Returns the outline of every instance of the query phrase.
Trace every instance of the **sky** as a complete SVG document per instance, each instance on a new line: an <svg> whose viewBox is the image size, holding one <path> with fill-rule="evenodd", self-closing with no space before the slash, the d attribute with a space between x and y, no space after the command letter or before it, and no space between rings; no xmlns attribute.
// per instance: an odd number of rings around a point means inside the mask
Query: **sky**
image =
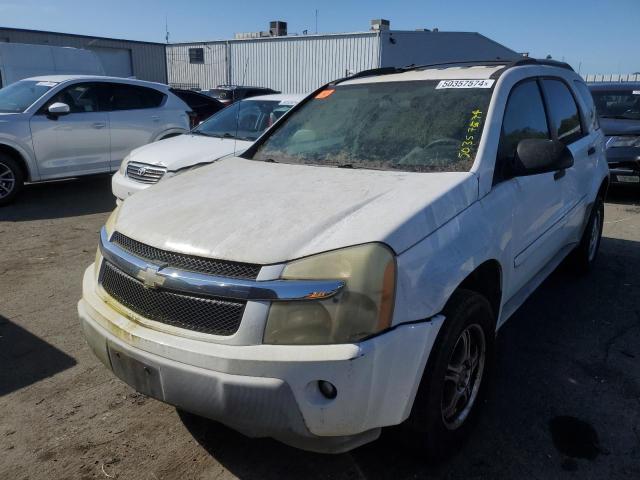
<svg viewBox="0 0 640 480"><path fill-rule="evenodd" d="M164 42L166 20L171 42L214 40L233 38L234 33L267 30L270 19L287 21L289 33L315 32L315 11L318 10L318 33L354 32L368 30L371 18L383 18L391 20L391 28L397 30L413 30L417 28L438 28L442 31L476 31L514 50L542 58L550 55L555 59L566 61L582 73L632 73L640 71L640 43L637 36L640 23L640 0L367 0L319 0L236 0L232 1L196 0L102 0L0 0L0 26L32 29L150 41Z"/></svg>

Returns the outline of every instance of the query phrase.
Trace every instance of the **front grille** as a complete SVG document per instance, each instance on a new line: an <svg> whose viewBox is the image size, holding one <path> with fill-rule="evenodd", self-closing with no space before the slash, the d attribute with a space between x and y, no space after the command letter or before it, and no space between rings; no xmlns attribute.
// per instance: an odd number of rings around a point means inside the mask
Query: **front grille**
<svg viewBox="0 0 640 480"><path fill-rule="evenodd" d="M246 302L197 297L160 290L146 288L141 282L123 272L105 260L101 268L100 281L104 289L110 296L129 309L145 318L176 327L209 334L228 336L234 334L239 328Z"/></svg>
<svg viewBox="0 0 640 480"><path fill-rule="evenodd" d="M155 184L163 177L167 170L165 167L136 162L129 162L127 166L126 173L128 177L136 181L149 184Z"/></svg>
<svg viewBox="0 0 640 480"><path fill-rule="evenodd" d="M195 256L162 250L142 243L132 239L116 231L111 237L110 241L132 254L138 257L154 262L164 263L175 268L212 275L246 279L256 279L261 267L260 265L219 260Z"/></svg>

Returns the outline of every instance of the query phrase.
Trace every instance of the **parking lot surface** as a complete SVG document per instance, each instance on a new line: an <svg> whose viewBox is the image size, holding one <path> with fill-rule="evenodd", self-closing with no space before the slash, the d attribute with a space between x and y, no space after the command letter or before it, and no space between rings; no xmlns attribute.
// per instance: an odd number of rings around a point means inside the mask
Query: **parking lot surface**
<svg viewBox="0 0 640 480"><path fill-rule="evenodd" d="M598 265L590 276L578 278L561 267L534 294L499 333L496 380L477 426L460 452L441 466L426 466L419 455L400 446L398 428L385 431L379 441L346 454L327 456L298 451L268 439L252 440L213 422L202 420L134 392L99 363L82 338L76 314L83 270L93 261L99 229L114 206L108 177L29 186L16 204L0 209L0 479L79 479L102 478L141 479L355 479L472 478L640 478L640 192L636 190L611 191L606 207L605 227Z"/></svg>

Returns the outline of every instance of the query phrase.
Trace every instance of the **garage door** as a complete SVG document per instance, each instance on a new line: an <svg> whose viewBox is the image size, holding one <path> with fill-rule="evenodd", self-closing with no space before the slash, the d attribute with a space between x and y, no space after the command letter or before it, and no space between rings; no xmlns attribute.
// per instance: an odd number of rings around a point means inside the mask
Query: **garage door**
<svg viewBox="0 0 640 480"><path fill-rule="evenodd" d="M128 49L123 49L103 47L90 47L90 49L96 53L102 64L105 71L106 75L120 77L129 77L133 76L131 56L131 51Z"/></svg>

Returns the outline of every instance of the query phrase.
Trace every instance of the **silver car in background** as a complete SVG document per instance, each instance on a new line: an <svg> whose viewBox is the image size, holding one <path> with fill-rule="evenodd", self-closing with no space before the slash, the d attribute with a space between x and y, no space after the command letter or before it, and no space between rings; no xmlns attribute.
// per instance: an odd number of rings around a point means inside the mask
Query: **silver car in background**
<svg viewBox="0 0 640 480"><path fill-rule="evenodd" d="M0 89L0 206L9 203L20 190L25 182L33 182L117 171L121 162L132 149L154 141L178 135L189 131L189 107L168 89L167 85L137 80L99 76L64 76L58 75L29 78Z"/></svg>

